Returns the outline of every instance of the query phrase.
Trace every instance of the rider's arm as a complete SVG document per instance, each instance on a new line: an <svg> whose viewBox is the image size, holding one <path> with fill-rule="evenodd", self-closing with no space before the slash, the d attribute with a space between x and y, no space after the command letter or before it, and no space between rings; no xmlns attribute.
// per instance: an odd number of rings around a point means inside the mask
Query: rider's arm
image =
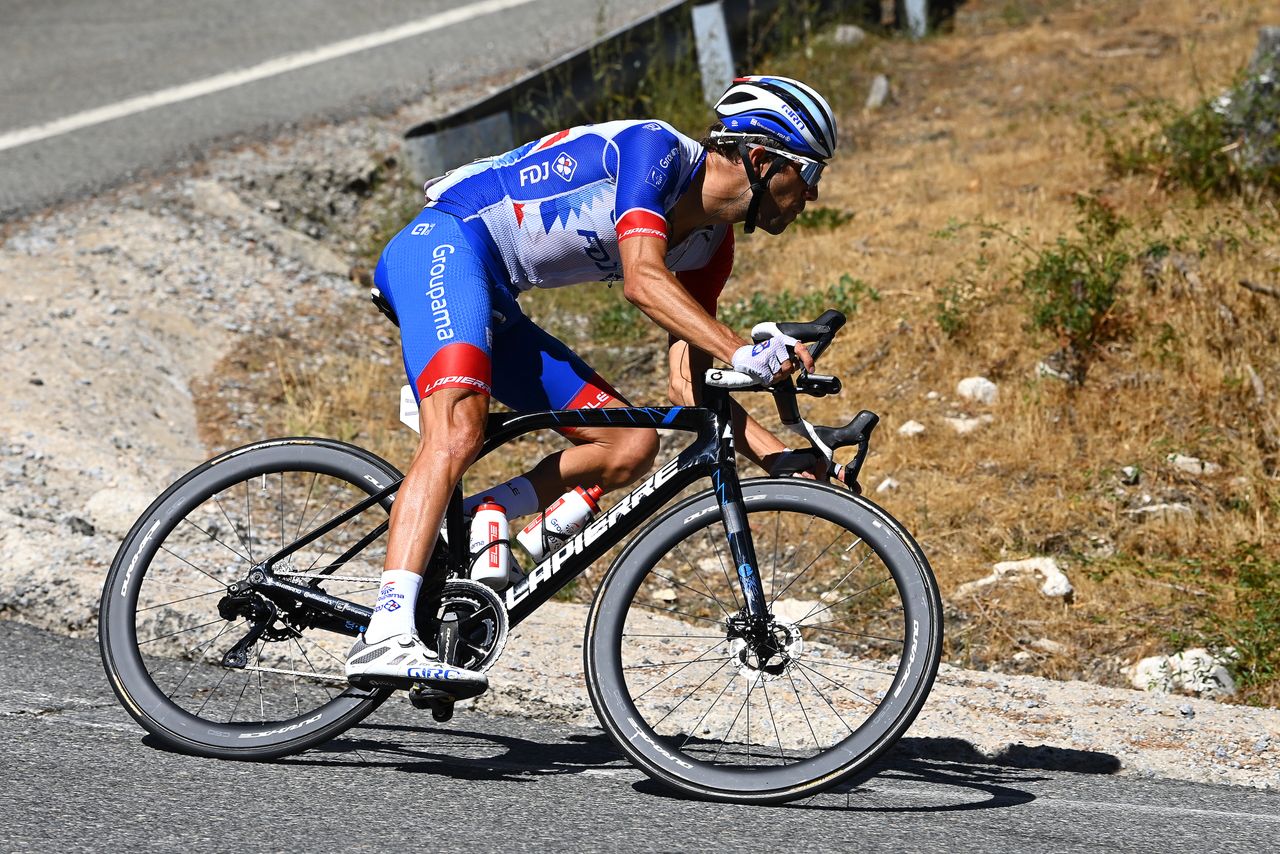
<svg viewBox="0 0 1280 854"><path fill-rule="evenodd" d="M680 196L682 173L682 140L669 127L655 122L628 128L611 139L611 158L606 156L606 167L611 167L616 184L616 200L618 247L624 283L624 296L665 331L687 341L726 363L732 363L734 351L750 342L714 318L683 288L666 264L670 228L665 214Z"/></svg>
<svg viewBox="0 0 1280 854"><path fill-rule="evenodd" d="M702 399L706 371L711 367L712 357L672 335L669 339L669 400L678 405L697 405ZM719 298L732 270L734 255L734 236L732 230L726 230L716 251L704 267L675 274L681 285L709 315L715 316ZM735 433L739 440L738 450L768 472L779 455L787 449L772 433L748 414L734 399L730 404Z"/></svg>
<svg viewBox="0 0 1280 854"><path fill-rule="evenodd" d="M624 297L671 335L684 340L726 363L731 363L736 350L750 342L713 317L690 295L666 266L667 239L644 235L621 240L619 246L624 278Z"/></svg>

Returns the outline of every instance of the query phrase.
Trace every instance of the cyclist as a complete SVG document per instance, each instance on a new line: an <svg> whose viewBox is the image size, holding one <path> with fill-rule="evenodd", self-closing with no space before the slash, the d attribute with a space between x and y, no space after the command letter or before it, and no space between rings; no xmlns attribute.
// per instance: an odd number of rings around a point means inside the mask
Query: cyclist
<svg viewBox="0 0 1280 854"><path fill-rule="evenodd" d="M484 674L442 663L414 632L414 607L451 493L480 450L491 396L517 411L619 406L626 400L567 346L531 322L519 309L516 298L523 289L622 279L626 298L669 334L670 398L679 405L700 400L702 378L714 357L768 385L792 373L789 344L807 369L813 360L803 346L772 328L773 338L755 346L715 319L716 302L733 266L733 223L779 235L817 194L818 181L837 144L837 127L829 103L810 86L783 76L738 77L714 106L718 120L699 143L660 121L620 121L571 128L475 163L426 184L427 206L384 248L374 280L400 320L405 368L420 403L420 442L392 508L385 566L373 617L349 654L346 673L353 683L407 686L421 681L457 696L475 695L488 686ZM574 447L548 456L530 471L466 501L467 513L485 496L492 496L514 517L536 512L576 486L614 489L639 479L653 465L659 447L656 430L562 429ZM767 470L776 471L791 451L735 404L740 451ZM824 476L826 461L814 461L812 476Z"/></svg>

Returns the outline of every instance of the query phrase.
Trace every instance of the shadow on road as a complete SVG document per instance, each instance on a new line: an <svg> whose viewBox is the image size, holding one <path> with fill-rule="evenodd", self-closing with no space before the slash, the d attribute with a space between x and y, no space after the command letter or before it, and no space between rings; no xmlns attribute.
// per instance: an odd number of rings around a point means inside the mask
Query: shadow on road
<svg viewBox="0 0 1280 854"><path fill-rule="evenodd" d="M462 728L435 729L391 724L364 724L345 736L298 757L279 760L280 764L327 766L343 765L365 768L381 766L403 772L432 774L466 780L532 781L539 777L577 773L606 766L630 768L623 756L603 732L576 731L562 737L550 736L542 740L507 734L474 731ZM368 737L351 737L351 733L368 733Z"/></svg>
<svg viewBox="0 0 1280 854"><path fill-rule="evenodd" d="M784 806L791 808L867 812L925 813L1007 808L1033 802L1037 796L1017 786L1045 781L1047 777L1030 773L1036 770L1113 775L1122 767L1118 759L1109 754L1044 746L1013 745L994 756L987 756L962 739L936 738L905 738L865 772L820 795ZM679 798L683 797L649 779L634 784L635 791L656 796ZM909 798L894 797L909 790Z"/></svg>

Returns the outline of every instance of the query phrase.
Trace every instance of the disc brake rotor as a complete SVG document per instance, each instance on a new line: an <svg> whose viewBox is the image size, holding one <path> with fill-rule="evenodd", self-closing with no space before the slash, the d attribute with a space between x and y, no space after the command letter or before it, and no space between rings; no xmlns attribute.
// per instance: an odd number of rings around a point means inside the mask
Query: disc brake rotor
<svg viewBox="0 0 1280 854"><path fill-rule="evenodd" d="M771 681L786 675L795 666L795 662L802 656L804 645L800 630L795 624L774 620L769 623L770 639L759 650L745 638L738 637L731 640L729 646L729 660L750 687L761 681Z"/></svg>

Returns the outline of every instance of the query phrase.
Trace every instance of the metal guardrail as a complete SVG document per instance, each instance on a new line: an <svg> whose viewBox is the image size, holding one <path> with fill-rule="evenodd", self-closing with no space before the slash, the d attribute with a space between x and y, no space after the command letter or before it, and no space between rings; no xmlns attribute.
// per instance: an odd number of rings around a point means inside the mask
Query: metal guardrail
<svg viewBox="0 0 1280 854"><path fill-rule="evenodd" d="M603 94L598 89L596 58L605 54L611 60L611 86L632 89L656 63L688 62L697 32L702 78L708 86L716 74L716 61L705 59L707 52L728 44L736 57L745 57L749 36L758 44L768 43L751 29L760 27L780 8L790 5L784 0L722 0L694 5L687 0L675 0L658 11L546 65L497 92L452 113L411 128L405 135L406 158L411 173L424 180L480 157L507 150L547 132L546 117L562 114L564 105L590 105ZM850 0L818 0L812 8L823 14L850 7ZM708 5L722 8L723 32L717 33L713 15L706 15ZM922 6L927 0L907 0Z"/></svg>

